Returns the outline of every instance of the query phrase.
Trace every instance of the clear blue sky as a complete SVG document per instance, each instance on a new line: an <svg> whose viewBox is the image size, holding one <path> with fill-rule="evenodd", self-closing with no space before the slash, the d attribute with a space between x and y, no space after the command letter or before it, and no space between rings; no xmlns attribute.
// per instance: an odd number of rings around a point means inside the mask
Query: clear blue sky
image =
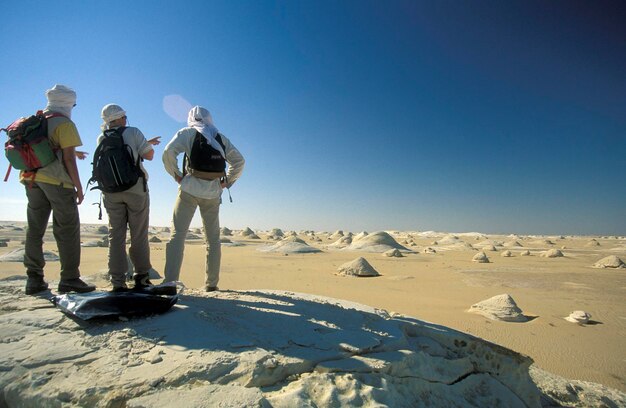
<svg viewBox="0 0 626 408"><path fill-rule="evenodd" d="M247 160L245 173L232 190L234 202L222 205L222 225L231 227L367 231L383 229L462 231L533 234L626 234L626 4L619 1L217 1L56 1L52 3L0 0L0 55L0 120L3 126L46 105L44 91L59 82L77 90L79 104L72 113L87 151L93 154L103 105L116 102L126 109L131 125L139 127L147 137L163 136L154 161L146 164L150 177L152 225L168 226L178 185L165 173L160 158L164 145L183 124L163 111L163 98L172 94L211 110L217 127L237 146ZM0 187L0 220L25 220L25 194L15 175ZM82 222L97 222L97 192L89 192L80 210ZM92 173L89 159L78 164L84 184ZM9 164L2 155L0 168Z"/></svg>

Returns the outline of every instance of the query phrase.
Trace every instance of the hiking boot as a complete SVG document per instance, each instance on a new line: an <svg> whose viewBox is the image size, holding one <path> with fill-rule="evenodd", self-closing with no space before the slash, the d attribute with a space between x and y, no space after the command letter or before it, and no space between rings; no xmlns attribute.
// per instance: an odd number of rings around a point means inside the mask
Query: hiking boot
<svg viewBox="0 0 626 408"><path fill-rule="evenodd" d="M135 275L134 278L135 284L134 289L143 289L148 287L153 286L153 285L149 279L149 275L147 274L144 274L140 275Z"/></svg>
<svg viewBox="0 0 626 408"><path fill-rule="evenodd" d="M84 293L90 292L96 289L95 285L89 284L86 283L79 278L73 279L60 280L58 287L58 292L63 293L71 292Z"/></svg>
<svg viewBox="0 0 626 408"><path fill-rule="evenodd" d="M129 290L129 288L125 286L119 286L115 287L112 287L114 288L109 291L112 293L121 293L128 292Z"/></svg>
<svg viewBox="0 0 626 408"><path fill-rule="evenodd" d="M220 289L216 286L206 286L205 289L206 292L210 292L217 291Z"/></svg>
<svg viewBox="0 0 626 408"><path fill-rule="evenodd" d="M48 290L48 283L45 282L42 276L33 277L29 276L26 283L25 290L26 295L31 295Z"/></svg>

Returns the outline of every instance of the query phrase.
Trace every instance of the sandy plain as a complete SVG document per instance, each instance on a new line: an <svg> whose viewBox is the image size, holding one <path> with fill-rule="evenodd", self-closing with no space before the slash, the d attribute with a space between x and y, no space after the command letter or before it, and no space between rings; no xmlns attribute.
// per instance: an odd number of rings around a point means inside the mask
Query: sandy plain
<svg viewBox="0 0 626 408"><path fill-rule="evenodd" d="M518 241L519 247L506 248L496 245L496 251L485 251L491 262L483 264L471 262L476 250L456 248L452 245L434 244L448 233L389 232L397 241L413 251L400 258L387 257L380 253L344 250L330 247L337 239L329 239L330 233L315 232L316 242L312 234L299 233L299 237L312 246L321 249L320 253L282 253L262 252L258 249L273 244L266 231L257 231L258 239L249 239L234 231L229 239L241 246L223 245L220 290L272 289L312 294L348 300L457 329L532 357L538 367L566 378L595 382L626 392L626 269L592 269L594 262L611 254L626 260L626 237L551 237L478 234L456 234L458 240L475 246L488 240L496 242ZM509 294L530 320L522 323L496 321L466 311L475 303L503 293ZM181 278L187 287L198 288L204 285L205 246L202 240L192 240L187 243ZM92 276L102 290L108 289L102 274L106 272L107 247L83 247L81 270L82 276ZM345 277L336 274L339 266L362 256L382 275L368 278ZM0 256L22 246L24 222L0 222L0 239L9 239L8 246L0 248ZM150 244L153 267L162 274L165 262L165 246L170 234L154 227L151 233L164 241ZM24 274L23 264L17 262L0 262L0 278ZM589 325L569 323L563 319L575 310L584 310L592 315ZM93 225L83 227L82 242L104 237ZM53 282L59 277L59 262L47 262L46 279ZM565 256L557 258L539 257L540 252L559 247ZM50 228L45 238L44 250L57 251ZM422 253L427 246L436 249L434 254ZM501 257L505 249L512 251L512 257ZM523 250L530 250L531 256L519 256Z"/></svg>

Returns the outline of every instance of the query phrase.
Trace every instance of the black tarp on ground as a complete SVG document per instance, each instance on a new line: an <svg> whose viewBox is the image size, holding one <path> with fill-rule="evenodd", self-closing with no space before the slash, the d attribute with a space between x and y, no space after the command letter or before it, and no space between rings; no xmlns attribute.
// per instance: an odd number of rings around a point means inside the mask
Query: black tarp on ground
<svg viewBox="0 0 626 408"><path fill-rule="evenodd" d="M159 295L154 293L129 291L120 293L104 292L93 292L81 294L72 293L54 296L51 300L57 307L67 314L71 315L83 320L88 320L96 318L122 316L141 316L164 313L177 303L178 295Z"/></svg>

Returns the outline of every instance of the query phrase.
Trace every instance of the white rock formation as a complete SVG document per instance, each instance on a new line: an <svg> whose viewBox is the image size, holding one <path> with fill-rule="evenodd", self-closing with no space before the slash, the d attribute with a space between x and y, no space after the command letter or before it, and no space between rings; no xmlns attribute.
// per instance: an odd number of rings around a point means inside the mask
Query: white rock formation
<svg viewBox="0 0 626 408"><path fill-rule="evenodd" d="M348 246L352 243L353 238L349 236L343 236L333 243L329 245L329 247L336 248L344 248Z"/></svg>
<svg viewBox="0 0 626 408"><path fill-rule="evenodd" d="M540 254L541 257L551 258L562 257L564 256L560 249L551 249L546 251L545 251Z"/></svg>
<svg viewBox="0 0 626 408"><path fill-rule="evenodd" d="M520 256L530 256L531 254L529 250L525 250L521 252L520 251Z"/></svg>
<svg viewBox="0 0 626 408"><path fill-rule="evenodd" d="M366 277L370 277L381 276L369 263L364 257L360 257L350 262L346 263L342 265L338 268L339 275L347 276Z"/></svg>
<svg viewBox="0 0 626 408"><path fill-rule="evenodd" d="M506 250L501 253L501 257L511 257L513 256L511 251L510 250Z"/></svg>
<svg viewBox="0 0 626 408"><path fill-rule="evenodd" d="M248 237L254 235L256 235L254 231L248 227L247 227L241 232L241 236Z"/></svg>
<svg viewBox="0 0 626 408"><path fill-rule="evenodd" d="M564 318L566 320L573 323L583 324L587 324L591 318L591 314L587 313L588 312L577 310L579 311L574 311L568 316Z"/></svg>
<svg viewBox="0 0 626 408"><path fill-rule="evenodd" d="M273 228L268 234L276 237L280 237L281 238L285 236L284 232L280 229L278 228Z"/></svg>
<svg viewBox="0 0 626 408"><path fill-rule="evenodd" d="M309 246L306 242L301 239L297 237L290 236L272 245L268 246L264 246L258 249L258 251L265 252L274 252L287 254L292 253L312 253L323 252L319 249L314 247Z"/></svg>
<svg viewBox="0 0 626 408"><path fill-rule="evenodd" d="M468 312L477 313L482 315L492 320L497 320L511 322L524 322L528 320L511 296L507 294L501 294L472 305Z"/></svg>
<svg viewBox="0 0 626 408"><path fill-rule="evenodd" d="M391 249L383 253L384 256L391 257L404 257L404 255L399 250L394 248L395 249Z"/></svg>
<svg viewBox="0 0 626 408"><path fill-rule="evenodd" d="M394 248L403 251L411 252L410 250L400 244L385 231L378 231L363 237L358 240L353 240L351 245L344 249L347 250L357 250L361 251L382 253Z"/></svg>
<svg viewBox="0 0 626 408"><path fill-rule="evenodd" d="M474 255L472 259L473 262L482 263L489 263L490 261L486 254L485 253L481 251Z"/></svg>
<svg viewBox="0 0 626 408"><path fill-rule="evenodd" d="M7 253L1 256L0 257L0 262L24 262L24 256L25 252L24 248L18 248ZM46 262L50 262L59 261L59 257L56 253L49 251L43 251L44 259Z"/></svg>
<svg viewBox="0 0 626 408"><path fill-rule="evenodd" d="M187 290L169 313L149 318L133 318L127 321L95 321L87 326L67 317L45 299L23 296L24 279L0 281L0 326L4 328L0 345L0 406L164 407L168 406L281 407L387 406L392 407L541 407L541 393L529 374L532 359L465 333L408 317L391 318L385 311L340 300L276 291L224 292L204 293Z"/></svg>
<svg viewBox="0 0 626 408"><path fill-rule="evenodd" d="M626 264L618 257L614 255L610 255L597 261L593 266L595 268L626 268Z"/></svg>

